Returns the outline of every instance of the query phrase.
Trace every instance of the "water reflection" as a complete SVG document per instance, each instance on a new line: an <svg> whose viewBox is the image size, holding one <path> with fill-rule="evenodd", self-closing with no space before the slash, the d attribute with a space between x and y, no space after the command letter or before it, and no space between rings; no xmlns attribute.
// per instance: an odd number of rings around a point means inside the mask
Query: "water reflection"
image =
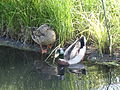
<svg viewBox="0 0 120 90"><path fill-rule="evenodd" d="M86 66L81 63L77 64L75 64L67 66L61 65L58 64L58 77L60 80L64 80L64 75L66 72L78 74L78 75L82 74L86 75Z"/></svg>
<svg viewBox="0 0 120 90"><path fill-rule="evenodd" d="M73 73L70 72L75 70L72 66L72 70L71 67L67 68L67 71L63 74L65 74L65 79L63 80L58 80L58 78L56 76L56 67L50 67L43 63L37 66L41 66L39 67L34 67L35 60L39 60L42 62L42 60L40 60L40 55L38 53L28 52L21 51L5 47L0 47L0 90L119 90L120 84L120 68L118 67L111 67L95 65L88 63L85 64L85 69L87 70L87 74L85 75L80 73L80 75ZM109 85L109 89L108 87Z"/></svg>
<svg viewBox="0 0 120 90"><path fill-rule="evenodd" d="M114 72L111 70L115 70L113 68L115 67L107 67L108 73L108 78L107 76L108 80L108 83L105 85L101 85L101 87L97 89L100 90L120 90L119 77L118 76L114 77L114 80L113 77L115 75L112 75L116 73L112 73ZM113 81L116 80L115 82Z"/></svg>
<svg viewBox="0 0 120 90"><path fill-rule="evenodd" d="M82 74L86 75L87 73L87 69L86 68L88 67L81 63L78 64L70 65L68 68L71 73L80 74Z"/></svg>

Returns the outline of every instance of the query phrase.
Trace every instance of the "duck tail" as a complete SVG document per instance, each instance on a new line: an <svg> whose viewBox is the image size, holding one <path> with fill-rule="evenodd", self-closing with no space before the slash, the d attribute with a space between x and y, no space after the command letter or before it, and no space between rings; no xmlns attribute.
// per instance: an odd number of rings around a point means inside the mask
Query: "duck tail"
<svg viewBox="0 0 120 90"><path fill-rule="evenodd" d="M81 44L81 48L83 48L83 46L86 46L86 37L83 35L82 35L79 40Z"/></svg>

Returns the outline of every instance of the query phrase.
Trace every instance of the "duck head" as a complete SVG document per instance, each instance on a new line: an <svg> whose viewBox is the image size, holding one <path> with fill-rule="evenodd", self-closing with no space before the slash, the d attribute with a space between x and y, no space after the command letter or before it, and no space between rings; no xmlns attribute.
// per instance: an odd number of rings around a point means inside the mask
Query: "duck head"
<svg viewBox="0 0 120 90"><path fill-rule="evenodd" d="M38 29L38 27L30 27L30 28L32 32L32 33L37 34L35 33L42 34L47 33L48 31L48 33L52 31L53 31L53 28L47 24L45 24L41 25ZM52 33L53 33L54 32L52 32Z"/></svg>
<svg viewBox="0 0 120 90"><path fill-rule="evenodd" d="M55 58L59 57L58 58L58 65L64 66L68 66L70 64L65 60L64 59L64 49L63 48L59 48L56 52L55 54Z"/></svg>
<svg viewBox="0 0 120 90"><path fill-rule="evenodd" d="M60 48L56 50L55 53L55 58L60 57L58 58L64 59L64 52L63 48Z"/></svg>

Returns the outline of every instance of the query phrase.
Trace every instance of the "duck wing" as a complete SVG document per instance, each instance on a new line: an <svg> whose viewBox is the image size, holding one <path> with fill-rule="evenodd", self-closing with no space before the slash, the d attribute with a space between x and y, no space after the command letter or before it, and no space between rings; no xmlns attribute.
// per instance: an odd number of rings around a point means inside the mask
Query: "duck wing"
<svg viewBox="0 0 120 90"><path fill-rule="evenodd" d="M40 33L42 32L35 30L37 31L33 31L32 34L32 38L36 43L41 44L43 41L44 43L45 35L46 34Z"/></svg>
<svg viewBox="0 0 120 90"><path fill-rule="evenodd" d="M76 41L67 48L64 54L64 59L67 60L73 59L74 57L78 55L78 52L81 46L81 42L80 44L79 39L76 40Z"/></svg>
<svg viewBox="0 0 120 90"><path fill-rule="evenodd" d="M73 58L71 58L68 61L69 64L76 64L79 63L84 57L86 51L86 39L85 36L81 36L81 38L79 38L79 40L77 40L77 42L75 43L75 46L77 49L75 49L76 52L78 53L76 55L75 54ZM80 43L80 44L78 44L78 47L77 47L77 43ZM74 49L73 49L74 50ZM72 54L73 54L73 53Z"/></svg>
<svg viewBox="0 0 120 90"><path fill-rule="evenodd" d="M82 49L81 47L77 55L73 58L68 61L69 64L76 64L80 62L84 57L86 50L86 46L82 46L84 47Z"/></svg>

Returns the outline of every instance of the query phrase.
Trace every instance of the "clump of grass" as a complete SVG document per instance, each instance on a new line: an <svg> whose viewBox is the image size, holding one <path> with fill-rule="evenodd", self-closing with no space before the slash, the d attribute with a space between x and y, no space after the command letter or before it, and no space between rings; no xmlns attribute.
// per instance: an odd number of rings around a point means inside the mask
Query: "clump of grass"
<svg viewBox="0 0 120 90"><path fill-rule="evenodd" d="M44 18L45 23L49 23L55 28L57 33L59 37L59 41L60 43L65 41L71 38L73 34L72 22L71 9L73 7L72 5L72 1L70 0L45 0L41 2L41 8L42 18Z"/></svg>
<svg viewBox="0 0 120 90"><path fill-rule="evenodd" d="M15 0L8 0L7 2L5 1L0 1L0 2L2 5L1 9L0 10L2 10L2 14L0 18L1 18L2 22L0 25L3 26L4 23L6 27L9 28L9 32L8 30L9 33L11 29L12 31L12 33L16 33L18 34L22 32L20 31L24 29L21 27L32 26L40 26L42 24L47 23L54 27L56 31L57 35L59 39L59 43L63 43L67 40L71 38L73 35L72 20L71 11L72 5L72 1L70 0L33 0ZM17 39L19 37L18 35Z"/></svg>
<svg viewBox="0 0 120 90"><path fill-rule="evenodd" d="M74 24L74 28L80 31L80 33L86 32L87 37L89 37L93 39L91 40L95 42L93 44L98 48L101 55L105 53L113 54L112 53L113 49L117 47L119 47L120 41L120 36L119 23L120 25L119 14L120 11L119 6L119 1L112 1L114 0L107 1L103 3L102 4L102 0L100 1L92 0L94 1L88 0L81 1L79 0L78 1L76 4L75 2L76 6L74 15L75 17L73 23ZM103 4L105 4L106 7L103 8ZM87 41L91 41L90 39Z"/></svg>
<svg viewBox="0 0 120 90"><path fill-rule="evenodd" d="M0 20L1 18L2 22L0 24L2 28L1 29L1 33L6 32L6 35L4 36L8 36L17 40L20 38L21 38L21 33L22 35L25 31L26 33L26 31L25 27L28 26L37 26L38 24L39 23L40 23L37 17L38 14L36 14L35 2L32 2L32 0L28 1L29 0L13 0L3 1L4 0L0 1L1 7L1 9L0 9L2 13L1 14Z"/></svg>
<svg viewBox="0 0 120 90"><path fill-rule="evenodd" d="M92 37L94 41L95 46L99 49L101 55L104 53L102 52L108 51L108 48L107 48L109 44L108 45L108 40L107 36L108 38L107 34L108 36L106 28L104 25L104 21L102 21L104 20L100 21L99 16L100 15L96 16L92 13L89 18L84 16L83 17L87 22L88 20L88 23L89 27L88 32L90 32Z"/></svg>
<svg viewBox="0 0 120 90"><path fill-rule="evenodd" d="M112 50L119 47L120 45L120 26L119 28L120 24L120 15L119 17L120 11L120 6L119 8L120 4L120 1L118 0L111 0L107 2L106 3L106 11L107 11L106 15L109 22L108 23L108 28L110 32L110 40L111 38L110 46Z"/></svg>
<svg viewBox="0 0 120 90"><path fill-rule="evenodd" d="M103 15L101 18L101 12L98 11L102 9L101 8L99 4L101 3L99 2L97 2L93 0L94 1L86 0L83 2L82 2L79 0L79 2L75 3L78 5L73 9L77 10L73 13L76 14L73 16L75 16L74 20L73 24L74 22L74 27L75 29L80 31L80 33L83 33L87 35L87 37L91 37L90 38L92 37L93 42L94 40L94 45L98 48L101 55L105 52L109 50L107 49L108 45L110 44L108 44L106 27L104 25L104 20ZM96 6L97 10L94 9ZM88 3L89 1L89 5ZM91 41L90 39L89 41Z"/></svg>

